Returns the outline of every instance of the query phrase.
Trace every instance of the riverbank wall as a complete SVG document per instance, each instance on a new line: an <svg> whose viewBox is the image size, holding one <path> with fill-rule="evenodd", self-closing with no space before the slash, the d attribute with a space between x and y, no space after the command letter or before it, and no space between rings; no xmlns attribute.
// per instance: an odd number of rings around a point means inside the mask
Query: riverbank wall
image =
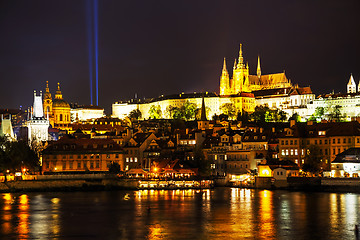
<svg viewBox="0 0 360 240"><path fill-rule="evenodd" d="M193 180L189 181L181 180L174 180L168 181L156 179L154 180L146 180L119 178L114 175L102 174L84 174L82 175L48 175L30 176L17 180L0 182L0 192L9 192L56 191L94 191L109 190L132 189L132 190L139 189L176 189L209 188L213 186L213 182L210 180Z"/></svg>

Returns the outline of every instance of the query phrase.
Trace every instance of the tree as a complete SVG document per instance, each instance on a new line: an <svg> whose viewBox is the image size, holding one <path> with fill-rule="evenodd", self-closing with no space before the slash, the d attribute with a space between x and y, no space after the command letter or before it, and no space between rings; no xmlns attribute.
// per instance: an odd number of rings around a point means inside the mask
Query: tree
<svg viewBox="0 0 360 240"><path fill-rule="evenodd" d="M316 145L309 145L307 149L306 155L305 158L305 162L302 167L302 170L305 172L309 172L313 174L316 174L320 172L321 170L321 159L320 150L318 146Z"/></svg>
<svg viewBox="0 0 360 240"><path fill-rule="evenodd" d="M2 138L0 141L0 171L4 173L8 170L12 172L16 171L20 171L24 168L28 169L31 171L37 170L39 168L40 164L39 158L36 152L32 149L30 147L26 141L9 141Z"/></svg>
<svg viewBox="0 0 360 240"><path fill-rule="evenodd" d="M160 105L152 105L150 108L149 112L150 118L155 119L160 119L162 117L162 113Z"/></svg>
<svg viewBox="0 0 360 240"><path fill-rule="evenodd" d="M211 171L210 168L210 162L205 159L205 156L202 148L198 147L199 148L195 148L193 152L194 156L194 158L193 163L194 167L198 168L198 169L200 176L209 176Z"/></svg>
<svg viewBox="0 0 360 240"><path fill-rule="evenodd" d="M197 109L196 104L192 103L189 103L191 102L187 100L180 108L181 111L185 120L187 121L195 118L195 110Z"/></svg>
<svg viewBox="0 0 360 240"><path fill-rule="evenodd" d="M295 122L300 122L301 120L301 118L299 114L298 113L295 113L289 118L289 122L291 120L295 120Z"/></svg>
<svg viewBox="0 0 360 240"><path fill-rule="evenodd" d="M337 106L332 107L330 112L329 115L329 119L338 122L342 121L342 117L341 110L342 107L339 105L335 105Z"/></svg>
<svg viewBox="0 0 360 240"><path fill-rule="evenodd" d="M221 110L223 114L227 115L230 119L235 119L235 118L237 115L238 110L237 110L236 106L232 103L226 103L224 104L220 107L220 111Z"/></svg>
<svg viewBox="0 0 360 240"><path fill-rule="evenodd" d="M166 111L169 117L173 119L180 119L185 120L187 121L195 118L196 109L196 104L192 103L187 100L186 102L179 107L175 107L171 106L171 105L167 107Z"/></svg>
<svg viewBox="0 0 360 240"><path fill-rule="evenodd" d="M139 109L135 109L133 110L129 113L129 117L130 119L134 119L139 120L142 116L142 114L140 110Z"/></svg>
<svg viewBox="0 0 360 240"><path fill-rule="evenodd" d="M256 105L255 110L250 116L250 117L254 122L262 124L265 123L266 115L266 114L270 109L268 107L264 106L257 106Z"/></svg>
<svg viewBox="0 0 360 240"><path fill-rule="evenodd" d="M245 111L241 111L243 112L238 112L237 119L237 120L242 122L244 123L248 123L250 119L249 113Z"/></svg>
<svg viewBox="0 0 360 240"><path fill-rule="evenodd" d="M120 165L116 162L111 162L108 166L109 172L112 173L117 174L121 172L120 167Z"/></svg>

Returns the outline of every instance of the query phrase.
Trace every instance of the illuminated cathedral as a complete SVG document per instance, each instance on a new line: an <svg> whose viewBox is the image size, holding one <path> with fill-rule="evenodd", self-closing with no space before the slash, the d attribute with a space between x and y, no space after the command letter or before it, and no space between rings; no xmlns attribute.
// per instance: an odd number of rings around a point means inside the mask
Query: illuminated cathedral
<svg viewBox="0 0 360 240"><path fill-rule="evenodd" d="M250 92L259 90L292 87L291 81L286 77L285 72L281 73L262 75L261 72L260 61L260 57L258 57L257 71L257 75L249 75L249 67L248 63L245 64L242 51L242 44L240 44L240 47L238 60L235 59L233 70L232 78L231 79L226 66L226 59L224 58L222 73L220 79L220 95L234 95L243 92Z"/></svg>

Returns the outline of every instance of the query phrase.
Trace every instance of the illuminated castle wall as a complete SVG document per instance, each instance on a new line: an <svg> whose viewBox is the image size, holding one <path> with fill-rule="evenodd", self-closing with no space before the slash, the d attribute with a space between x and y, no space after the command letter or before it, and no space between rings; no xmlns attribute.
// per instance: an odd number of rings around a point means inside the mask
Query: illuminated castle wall
<svg viewBox="0 0 360 240"><path fill-rule="evenodd" d="M167 110L169 106L176 107L180 107L187 101L196 105L196 107L200 109L202 105L202 97L204 97L205 104L207 111L207 115L210 119L215 114L219 115L222 113L221 108L225 103L233 103L235 107L239 110L239 112L245 111L249 112L253 112L255 107L255 102L254 95L250 93L244 93L237 95L229 97L225 96L219 96L214 93L206 93L205 95L201 93L183 94L164 96L154 99L148 99L143 101L133 102L132 101L126 102L117 102L112 105L112 117L124 118L128 116L131 111L137 109L141 111L143 119L147 119L150 117L149 112L150 108L154 105L156 106L160 106L162 114L162 118L169 119L170 117Z"/></svg>
<svg viewBox="0 0 360 240"><path fill-rule="evenodd" d="M232 78L231 80L226 65L226 59L224 59L223 67L222 72L220 79L220 95L230 95L237 94L243 92L250 92L258 90L269 89L281 88L292 87L291 81L287 79L285 73L279 73L273 74L261 75L260 58L258 58L257 75L250 75L248 63L245 64L242 51L242 46L240 43L240 48L238 60L235 59L233 70Z"/></svg>

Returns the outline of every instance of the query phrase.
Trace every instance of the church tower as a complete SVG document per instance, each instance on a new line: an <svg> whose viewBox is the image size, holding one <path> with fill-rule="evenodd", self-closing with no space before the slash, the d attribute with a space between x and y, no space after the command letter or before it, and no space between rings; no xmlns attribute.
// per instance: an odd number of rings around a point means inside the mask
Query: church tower
<svg viewBox="0 0 360 240"><path fill-rule="evenodd" d="M226 59L224 58L223 68L222 70L222 74L220 78L220 95L230 95L231 92L230 87L230 83L229 74L226 67Z"/></svg>
<svg viewBox="0 0 360 240"><path fill-rule="evenodd" d="M236 67L233 72L233 94L236 94L244 91L246 92L250 90L249 87L249 70L245 65L243 57L242 48L242 44L240 44L239 56L238 61Z"/></svg>
<svg viewBox="0 0 360 240"><path fill-rule="evenodd" d="M260 59L260 58L258 55L257 71L257 75L260 80L261 74Z"/></svg>
<svg viewBox="0 0 360 240"><path fill-rule="evenodd" d="M44 95L43 103L44 111L44 116L49 120L51 125L53 126L54 122L53 117L52 105L53 103L51 94L49 90L48 81L46 81L46 87Z"/></svg>
<svg viewBox="0 0 360 240"><path fill-rule="evenodd" d="M352 75L352 73L349 80L349 81L347 85L347 93L356 93L356 84Z"/></svg>
<svg viewBox="0 0 360 240"><path fill-rule="evenodd" d="M48 141L48 134L49 122L44 116L43 104L42 95L42 91L40 91L40 95L38 96L36 95L36 91L34 91L34 96L33 111L31 117L27 122L29 143L31 144L32 141L38 142L38 143L42 141Z"/></svg>
<svg viewBox="0 0 360 240"><path fill-rule="evenodd" d="M205 130L209 128L209 121L207 120L206 113L206 109L205 105L204 96L202 99L201 114L200 119L201 120L197 121L198 125L198 129L203 130Z"/></svg>

